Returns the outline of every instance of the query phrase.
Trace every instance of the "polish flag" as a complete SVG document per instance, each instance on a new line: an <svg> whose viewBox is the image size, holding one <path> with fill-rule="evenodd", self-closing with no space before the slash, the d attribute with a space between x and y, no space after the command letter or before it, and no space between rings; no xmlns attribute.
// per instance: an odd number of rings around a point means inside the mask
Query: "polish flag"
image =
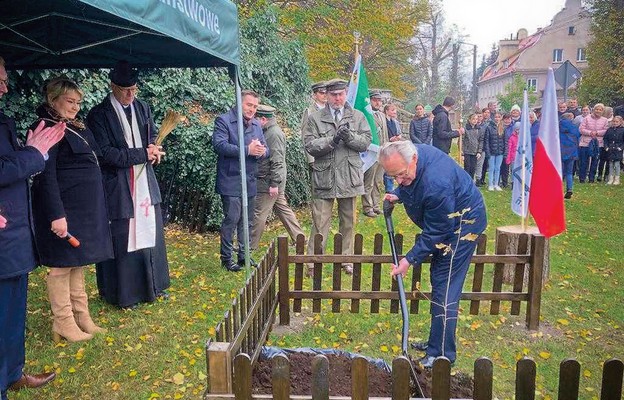
<svg viewBox="0 0 624 400"><path fill-rule="evenodd" d="M549 68L543 97L542 112L534 159L533 170L529 199L529 209L541 234L547 237L552 237L566 230L564 199L562 187L562 179L561 156L559 136L559 120L557 110L557 101L553 68Z"/></svg>

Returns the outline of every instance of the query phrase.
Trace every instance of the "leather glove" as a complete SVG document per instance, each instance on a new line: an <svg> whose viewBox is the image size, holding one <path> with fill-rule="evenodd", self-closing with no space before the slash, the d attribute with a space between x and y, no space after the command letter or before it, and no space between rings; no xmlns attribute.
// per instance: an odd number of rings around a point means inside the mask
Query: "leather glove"
<svg viewBox="0 0 624 400"><path fill-rule="evenodd" d="M337 133L333 138L332 141L333 139L334 144L338 145L341 139L338 135Z"/></svg>
<svg viewBox="0 0 624 400"><path fill-rule="evenodd" d="M348 141L351 137L351 134L348 123L339 127L336 133L336 134L340 139L344 141Z"/></svg>

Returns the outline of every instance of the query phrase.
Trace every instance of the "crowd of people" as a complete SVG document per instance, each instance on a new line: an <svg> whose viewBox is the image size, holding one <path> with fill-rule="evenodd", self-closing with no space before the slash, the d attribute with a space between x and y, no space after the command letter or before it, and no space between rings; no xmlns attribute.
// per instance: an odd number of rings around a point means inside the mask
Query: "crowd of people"
<svg viewBox="0 0 624 400"><path fill-rule="evenodd" d="M508 113L499 111L495 102L489 102L488 107L469 115L466 126L455 130L451 130L448 115L454 104L454 100L448 96L442 104L437 106L429 116L425 115L423 106L419 103L415 108L415 114L410 123L410 140L416 144L422 143L430 144L448 154L452 139L462 135L462 143L461 154L466 172L473 178L477 186L485 186L487 177L487 190L492 191L501 191L510 185L509 172L515 158L520 130L521 108L515 104ZM614 115L613 108L605 106L601 103L579 107L576 99L571 99L567 102L559 102L558 107L562 170L565 186L565 199L571 199L573 194L574 176L578 176L579 183L604 181L607 185L620 185L620 173L622 166L624 143L624 110L618 110L619 115ZM533 156L539 130L541 111L539 106L528 113Z"/></svg>
<svg viewBox="0 0 624 400"><path fill-rule="evenodd" d="M160 202L161 198L153 167L166 154L154 143L157 133L149 106L137 98L137 71L121 60L109 73L111 93L89 112L85 122L78 117L84 93L76 83L62 75L45 82L41 103L33 113L33 120L24 145L18 138L15 121L0 112L0 244L3 250L0 254L0 380L2 399L7 399L7 391L38 387L54 379L55 373L29 374L23 373L27 282L29 273L39 264L48 267L46 282L52 317L52 335L55 341L66 340L72 342L87 340L106 330L96 325L90 314L85 286L85 266L96 264L98 293L104 301L124 309L131 309L142 303L168 297L169 275ZM4 60L0 57L0 98L8 92L8 77Z"/></svg>

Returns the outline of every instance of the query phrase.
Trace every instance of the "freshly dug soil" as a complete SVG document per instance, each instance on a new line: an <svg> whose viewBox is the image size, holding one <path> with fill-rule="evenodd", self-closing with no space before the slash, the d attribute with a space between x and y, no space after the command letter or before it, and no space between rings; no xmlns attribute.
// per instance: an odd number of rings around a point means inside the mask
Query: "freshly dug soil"
<svg viewBox="0 0 624 400"><path fill-rule="evenodd" d="M308 395L312 393L311 386L312 374L311 369L312 361L315 355L307 353L294 353L287 355L290 362L291 395ZM330 354L326 356L329 362L329 382L330 396L351 396L351 359L346 356ZM369 396L374 397L391 397L392 391L392 383L391 374L369 363ZM252 387L255 394L272 394L271 359L260 359L255 365L252 378ZM473 390L473 378L463 373L458 373L451 377L451 398L472 398ZM431 374L429 370L422 371L417 365L415 366L420 386L424 393L424 397L431 397ZM414 397L418 394L415 388L411 388Z"/></svg>

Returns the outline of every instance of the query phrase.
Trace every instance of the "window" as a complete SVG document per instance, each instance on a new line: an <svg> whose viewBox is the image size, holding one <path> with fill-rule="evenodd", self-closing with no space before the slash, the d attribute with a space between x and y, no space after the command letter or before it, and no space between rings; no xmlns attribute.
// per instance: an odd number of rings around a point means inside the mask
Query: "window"
<svg viewBox="0 0 624 400"><path fill-rule="evenodd" d="M537 92L537 78L528 78L527 81L527 90L531 92Z"/></svg>
<svg viewBox="0 0 624 400"><path fill-rule="evenodd" d="M578 48L577 51L577 61L586 61L586 49L584 48Z"/></svg>
<svg viewBox="0 0 624 400"><path fill-rule="evenodd" d="M568 31L568 35L575 35L576 31L574 26L569 26Z"/></svg>
<svg viewBox="0 0 624 400"><path fill-rule="evenodd" d="M553 52L553 62L562 62L563 56L563 49L554 49Z"/></svg>

